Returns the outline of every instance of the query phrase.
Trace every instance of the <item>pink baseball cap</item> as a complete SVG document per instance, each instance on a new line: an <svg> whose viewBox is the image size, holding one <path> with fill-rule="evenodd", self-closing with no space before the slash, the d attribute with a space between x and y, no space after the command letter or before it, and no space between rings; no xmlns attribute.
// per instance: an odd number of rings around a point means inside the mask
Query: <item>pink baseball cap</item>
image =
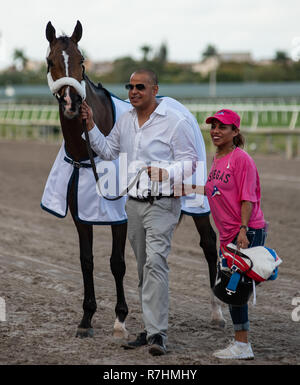
<svg viewBox="0 0 300 385"><path fill-rule="evenodd" d="M206 123L211 123L213 119L216 119L220 121L225 124L232 124L237 128L241 127L240 126L240 117L238 114L231 110L227 109L222 109L214 114L213 116L209 117L206 119Z"/></svg>

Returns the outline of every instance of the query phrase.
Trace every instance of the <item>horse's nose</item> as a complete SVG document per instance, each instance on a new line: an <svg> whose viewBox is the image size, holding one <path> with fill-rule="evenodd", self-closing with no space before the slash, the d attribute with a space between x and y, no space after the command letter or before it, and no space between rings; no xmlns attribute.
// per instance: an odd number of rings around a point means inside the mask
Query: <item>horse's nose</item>
<svg viewBox="0 0 300 385"><path fill-rule="evenodd" d="M72 106L72 100L69 93L69 88L67 88L65 93L64 95L65 109L66 111L70 111Z"/></svg>

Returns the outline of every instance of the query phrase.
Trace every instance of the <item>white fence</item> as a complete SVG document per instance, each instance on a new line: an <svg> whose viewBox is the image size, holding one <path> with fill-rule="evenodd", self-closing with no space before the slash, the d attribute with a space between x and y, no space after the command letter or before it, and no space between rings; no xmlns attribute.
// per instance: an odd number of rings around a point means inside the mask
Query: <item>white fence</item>
<svg viewBox="0 0 300 385"><path fill-rule="evenodd" d="M280 135L284 144L286 157L290 159L294 156L300 156L300 105L254 104L232 104L228 105L224 104L220 105L216 104L186 104L186 106L196 117L203 132L209 131L209 127L205 123L206 118L222 108L234 109L241 117L242 122L241 127L246 136L254 135L264 136L268 144L267 148L271 149L273 138ZM17 139L41 139L47 141L61 141L61 136L58 106L54 105L27 105L9 104L7 105L0 105L0 138Z"/></svg>
<svg viewBox="0 0 300 385"><path fill-rule="evenodd" d="M295 155L300 157L300 105L254 104L232 104L228 105L206 104L186 104L186 106L196 117L202 130L206 131L210 129L205 123L206 118L213 115L217 111L221 109L232 109L238 113L241 117L241 131L247 134L252 134L265 135L269 144L269 148L273 136L283 135L285 138L285 150L286 158L290 159ZM297 142L295 147L295 141Z"/></svg>

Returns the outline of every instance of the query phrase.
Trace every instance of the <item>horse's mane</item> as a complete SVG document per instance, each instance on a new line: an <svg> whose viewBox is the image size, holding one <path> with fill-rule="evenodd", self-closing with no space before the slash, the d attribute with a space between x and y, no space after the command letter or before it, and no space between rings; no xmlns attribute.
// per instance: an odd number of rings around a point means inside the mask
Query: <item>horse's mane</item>
<svg viewBox="0 0 300 385"><path fill-rule="evenodd" d="M84 79L97 91L101 93L102 92L104 92L106 96L110 99L111 95L109 91L105 88L103 86L100 82L97 85L91 80L89 78L86 74L85 72L84 74Z"/></svg>

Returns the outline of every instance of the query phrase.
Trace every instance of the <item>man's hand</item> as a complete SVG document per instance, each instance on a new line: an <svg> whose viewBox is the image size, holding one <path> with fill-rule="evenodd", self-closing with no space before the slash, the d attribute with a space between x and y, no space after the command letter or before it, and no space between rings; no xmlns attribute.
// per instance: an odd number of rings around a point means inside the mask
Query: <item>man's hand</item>
<svg viewBox="0 0 300 385"><path fill-rule="evenodd" d="M150 179L153 181L161 182L168 179L169 178L169 174L167 170L162 168L148 166L147 171Z"/></svg>
<svg viewBox="0 0 300 385"><path fill-rule="evenodd" d="M86 120L88 132L89 131L95 126L95 123L93 119L93 112L89 105L84 101L83 102L81 105L81 116L82 120Z"/></svg>

